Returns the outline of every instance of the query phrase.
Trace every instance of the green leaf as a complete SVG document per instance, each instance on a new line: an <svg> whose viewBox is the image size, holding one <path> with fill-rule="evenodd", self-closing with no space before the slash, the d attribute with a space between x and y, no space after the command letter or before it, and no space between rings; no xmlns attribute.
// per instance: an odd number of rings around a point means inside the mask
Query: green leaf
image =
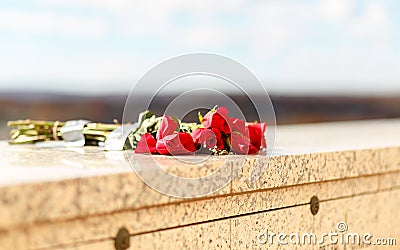
<svg viewBox="0 0 400 250"><path fill-rule="evenodd" d="M179 132L180 132L181 125L181 121L178 119L174 117L170 117L176 122L177 122L178 125L177 126L176 130L174 131Z"/></svg>
<svg viewBox="0 0 400 250"><path fill-rule="evenodd" d="M138 119L139 126L141 126L141 124L142 124L144 120L151 118L151 117L155 115L149 110L147 110L145 111L140 113Z"/></svg>
<svg viewBox="0 0 400 250"><path fill-rule="evenodd" d="M211 110L212 113L216 112L216 111L219 106L217 105L215 105Z"/></svg>
<svg viewBox="0 0 400 250"><path fill-rule="evenodd" d="M200 122L201 124L203 120L203 117L200 111L198 113L198 118Z"/></svg>

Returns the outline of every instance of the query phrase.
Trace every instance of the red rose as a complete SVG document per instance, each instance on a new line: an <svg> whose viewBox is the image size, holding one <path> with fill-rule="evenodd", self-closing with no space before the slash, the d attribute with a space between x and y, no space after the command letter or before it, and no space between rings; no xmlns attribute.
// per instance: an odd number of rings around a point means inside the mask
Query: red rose
<svg viewBox="0 0 400 250"><path fill-rule="evenodd" d="M156 139L158 140L164 138L165 136L173 134L177 129L178 127L178 122L171 118L171 117L164 115L162 120L160 124L156 135Z"/></svg>
<svg viewBox="0 0 400 250"><path fill-rule="evenodd" d="M135 151L135 153L157 153L156 146L157 141L156 141L150 133L146 133L142 135L140 140L137 145Z"/></svg>
<svg viewBox="0 0 400 250"><path fill-rule="evenodd" d="M262 122L264 123L248 123L246 127L247 128L251 144L258 149L262 148L261 147L265 148L266 146L265 134L266 128L266 123Z"/></svg>
<svg viewBox="0 0 400 250"><path fill-rule="evenodd" d="M223 106L221 106L217 108L216 111L218 113L225 117L228 117L228 110Z"/></svg>
<svg viewBox="0 0 400 250"><path fill-rule="evenodd" d="M237 118L230 118L230 124L232 132L238 132L247 137L248 137L245 125L245 121Z"/></svg>
<svg viewBox="0 0 400 250"><path fill-rule="evenodd" d="M225 147L224 140L223 142L222 136L219 130L218 130L214 128L212 128L212 130L214 133L217 139L217 149L220 150L224 149Z"/></svg>
<svg viewBox="0 0 400 250"><path fill-rule="evenodd" d="M164 138L157 141L156 146L157 152L164 155L170 154L171 155L176 155L189 154L195 151L197 151L196 150L192 136L188 133L184 132L181 132L177 133L165 136Z"/></svg>
<svg viewBox="0 0 400 250"><path fill-rule="evenodd" d="M234 153L241 154L256 154L258 151L258 149L251 144L249 139L238 133L232 133L230 139L231 148Z"/></svg>
<svg viewBox="0 0 400 250"><path fill-rule="evenodd" d="M215 112L211 111L206 114L203 118L202 123L205 128L214 128L226 134L230 134L230 130L228 122L229 120L228 113L225 107L218 107Z"/></svg>
<svg viewBox="0 0 400 250"><path fill-rule="evenodd" d="M193 139L195 140L195 144L200 145L206 148L214 148L216 145L218 150L220 150L224 148L224 144L222 140L220 132L217 129L213 128L212 129L198 128L192 134Z"/></svg>

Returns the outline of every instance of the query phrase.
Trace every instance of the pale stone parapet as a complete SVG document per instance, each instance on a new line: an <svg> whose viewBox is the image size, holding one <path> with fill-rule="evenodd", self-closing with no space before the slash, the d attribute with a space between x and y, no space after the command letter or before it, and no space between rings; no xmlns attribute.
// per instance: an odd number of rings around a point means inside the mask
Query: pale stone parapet
<svg viewBox="0 0 400 250"><path fill-rule="evenodd" d="M202 197L190 199L175 198L163 195L145 185L127 163L123 152L105 152L96 147L74 148L40 148L34 145L9 145L5 142L0 142L0 249L113 249L115 237L122 227L128 230L131 249L200 249L235 249L266 248L257 242L257 234L267 227L274 232L310 232L321 233L334 229L338 222L345 221L351 231L389 237L398 236L397 248L400 244L400 227L398 211L400 207L400 119L282 126L277 128L276 152L269 162L264 158L265 171L258 180L251 181L251 175L255 162L255 157L249 157L235 179L218 192ZM194 177L208 174L215 170L226 157L213 157L209 161L193 166L182 164L168 156L155 156L167 171L183 177ZM310 198L317 195L320 208L315 216L310 211ZM144 168L151 156L143 155L138 157ZM274 244L269 249L279 248ZM304 249L313 248L304 245Z"/></svg>

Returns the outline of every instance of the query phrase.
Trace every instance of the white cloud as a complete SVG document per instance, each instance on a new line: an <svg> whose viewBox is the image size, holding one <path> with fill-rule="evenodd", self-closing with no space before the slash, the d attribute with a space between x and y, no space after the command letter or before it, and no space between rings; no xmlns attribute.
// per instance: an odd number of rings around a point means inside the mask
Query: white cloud
<svg viewBox="0 0 400 250"><path fill-rule="evenodd" d="M45 0L38 0L45 7L54 7L85 8L94 11L103 11L108 13L113 21L116 21L115 29L127 36L135 37L148 36L156 37L160 38L160 42L166 41L174 43L178 42L185 46L197 48L201 46L205 47L222 45L226 39L231 38L231 34L219 26L219 22L223 19L224 15L231 13L238 14L248 5L245 0L197 1L178 0L162 1L156 1L152 0L146 1L116 0L117 1L101 0L61 0L57 1ZM193 22L189 27L185 27L185 23L177 23L176 17L180 14L188 15ZM229 36L224 39L224 34Z"/></svg>
<svg viewBox="0 0 400 250"><path fill-rule="evenodd" d="M57 56L48 57L46 62L40 61L36 61L40 53L32 53L26 61L19 61L16 59L3 66L0 72L0 79L5 79L16 78L19 80L29 80L29 78L34 80L47 79L54 81L86 82L91 83L105 81L133 81L137 80L138 74L143 73L152 65L147 61L141 61L131 58L123 56L99 55L85 55L78 58L68 58Z"/></svg>
<svg viewBox="0 0 400 250"><path fill-rule="evenodd" d="M220 28L211 26L203 26L201 27L197 27L194 29L190 29L186 31L181 35L183 44L186 44L186 47L191 47L192 49L204 47L214 47L223 46L226 38L229 34L224 30Z"/></svg>
<svg viewBox="0 0 400 250"><path fill-rule="evenodd" d="M53 6L58 7L56 6L63 7L67 6L76 7L82 7L94 9L101 9L111 11L118 11L125 10L134 4L134 1L124 0L111 0L113 1L105 0L60 0L56 1L48 0L38 0L39 3L45 6Z"/></svg>
<svg viewBox="0 0 400 250"><path fill-rule="evenodd" d="M107 30L107 24L101 20L97 19L79 16L61 14L57 13L40 11L36 12L24 10L12 9L0 9L0 30L12 32L16 32L22 34L49 34L68 35L91 36L97 36L105 34Z"/></svg>
<svg viewBox="0 0 400 250"><path fill-rule="evenodd" d="M370 2L366 7L363 13L360 17L353 20L352 25L352 31L356 34L364 37L368 39L379 40L387 40L390 33L390 23L388 11L386 9L383 5L377 2Z"/></svg>
<svg viewBox="0 0 400 250"><path fill-rule="evenodd" d="M248 14L250 19L251 26L248 29L245 36L252 49L254 54L257 54L265 59L275 56L283 51L301 35L302 31L299 27L299 21L302 23L308 19L307 14L307 6L295 4L297 3L289 4L273 1L271 2L261 2L254 5Z"/></svg>
<svg viewBox="0 0 400 250"><path fill-rule="evenodd" d="M344 21L348 18L353 8L354 2L355 1L347 0L323 0L318 3L316 7L317 13L314 13L318 15L323 19L340 22Z"/></svg>

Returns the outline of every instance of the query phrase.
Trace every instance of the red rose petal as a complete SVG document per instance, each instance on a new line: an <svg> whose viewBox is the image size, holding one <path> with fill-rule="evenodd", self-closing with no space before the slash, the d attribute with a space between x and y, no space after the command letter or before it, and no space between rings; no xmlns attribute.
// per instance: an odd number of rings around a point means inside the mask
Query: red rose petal
<svg viewBox="0 0 400 250"><path fill-rule="evenodd" d="M230 139L231 148L234 153L241 154L256 154L258 151L258 149L251 144L249 140L249 139L238 133L232 133Z"/></svg>
<svg viewBox="0 0 400 250"><path fill-rule="evenodd" d="M240 133L246 137L248 137L248 135L246 133L245 121L237 118L230 118L230 124L232 132L238 132Z"/></svg>
<svg viewBox="0 0 400 250"><path fill-rule="evenodd" d="M195 144L201 145L202 147L209 148L214 148L217 144L217 139L216 135L213 130L209 129L199 128L200 129L196 129L192 134L192 136L195 142Z"/></svg>
<svg viewBox="0 0 400 250"><path fill-rule="evenodd" d="M156 141L150 133L146 133L142 135L140 140L137 145L135 151L135 153L157 153L156 146L157 141Z"/></svg>
<svg viewBox="0 0 400 250"><path fill-rule="evenodd" d="M266 124L266 123L248 123L246 127L248 132L251 144L258 149L267 147L266 146L265 136Z"/></svg>
<svg viewBox="0 0 400 250"><path fill-rule="evenodd" d="M164 138L165 136L173 134L177 129L178 127L178 122L175 121L175 120L168 116L164 115L159 127L157 131L156 138L158 140Z"/></svg>
<svg viewBox="0 0 400 250"><path fill-rule="evenodd" d="M175 134L165 136L164 138L157 141L156 146L157 152L164 155L176 155L189 154L195 151L197 151L196 150L193 139L189 133L184 132L180 132Z"/></svg>

